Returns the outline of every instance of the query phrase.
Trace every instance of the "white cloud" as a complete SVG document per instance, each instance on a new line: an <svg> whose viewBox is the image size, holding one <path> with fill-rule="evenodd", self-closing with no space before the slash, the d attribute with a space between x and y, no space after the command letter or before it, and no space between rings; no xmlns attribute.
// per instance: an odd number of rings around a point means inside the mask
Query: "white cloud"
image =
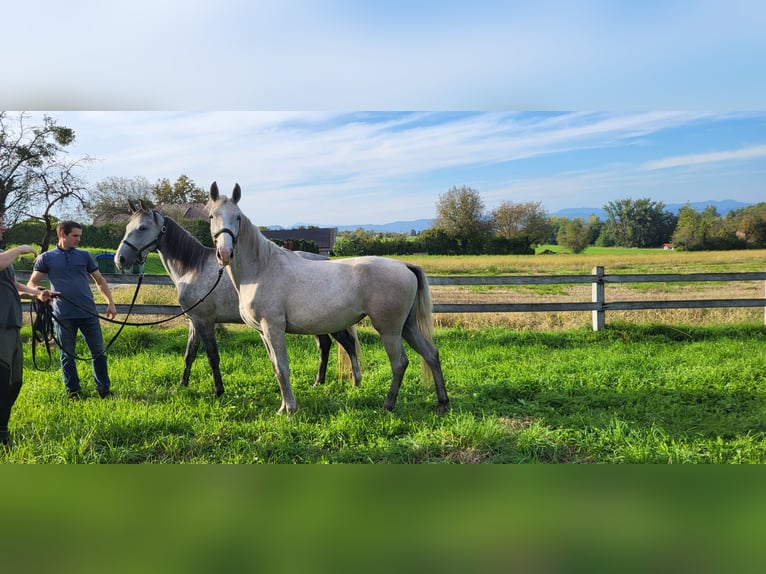
<svg viewBox="0 0 766 574"><path fill-rule="evenodd" d="M766 157L766 144L742 149L676 156L644 163L641 168L645 170L655 170L691 166L705 164L754 159Z"/></svg>

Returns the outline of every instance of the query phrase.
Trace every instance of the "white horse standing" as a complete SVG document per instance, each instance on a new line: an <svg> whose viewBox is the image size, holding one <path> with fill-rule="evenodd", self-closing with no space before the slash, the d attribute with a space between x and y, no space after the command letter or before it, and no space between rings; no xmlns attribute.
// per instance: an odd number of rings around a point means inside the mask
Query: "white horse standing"
<svg viewBox="0 0 766 574"><path fill-rule="evenodd" d="M402 342L402 337L419 354L433 377L436 389L439 415L446 411L448 402L438 351L432 341L432 305L430 291L425 274L419 266L384 257L361 257L323 262L309 261L282 249L262 235L256 226L245 216L237 205L242 196L240 186L236 183L231 199L219 194L216 182L211 185L208 207L210 226L219 264L225 266L239 295L240 314L244 322L258 331L266 347L280 387L282 402L279 412L293 413L298 407L291 386L285 333L312 334L341 331L368 316L380 335L391 365L392 383L384 404L385 409L393 410L408 361Z"/></svg>
<svg viewBox="0 0 766 574"><path fill-rule="evenodd" d="M238 295L227 274L223 275L216 286L219 268L214 249L205 246L171 218L151 209L146 209L141 205L128 202L132 214L126 225L125 234L114 256L115 264L121 269L130 269L135 262L143 262L150 251L157 250L162 262L178 291L178 301L189 319L188 339L184 357L184 367L180 381L181 386L188 386L191 368L201 341L206 352L213 377L216 397L225 393L219 366L220 359L215 336L215 323L234 323L242 321L239 311ZM356 387L361 381L361 373L358 362L360 350L355 327L331 334L346 351L353 377L353 383ZM323 384L325 380L331 341L327 334L316 334L316 340L320 358L315 384ZM296 252L303 258L327 261L328 257L306 252ZM341 363L339 349L339 368ZM215 284L215 289L208 293Z"/></svg>

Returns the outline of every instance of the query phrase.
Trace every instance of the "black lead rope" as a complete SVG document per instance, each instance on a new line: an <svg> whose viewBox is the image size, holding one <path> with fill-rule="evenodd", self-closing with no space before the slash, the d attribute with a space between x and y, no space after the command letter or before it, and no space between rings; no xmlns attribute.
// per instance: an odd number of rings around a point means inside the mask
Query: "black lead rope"
<svg viewBox="0 0 766 574"><path fill-rule="evenodd" d="M49 360L46 369L51 365L50 340L54 341L61 351L66 352L56 337L53 325L53 320L58 320L52 310L50 303L43 303L33 298L30 308L31 320L33 327L32 343L33 347L33 363L38 370L42 370L37 367L36 358L36 343L45 342ZM202 303L213 291L219 283L225 268L220 266L216 281L206 294L190 307L176 314L161 320L142 323L129 322L128 320L135 304L139 290L143 280L143 274L139 275L137 286L125 318L122 322L97 314L95 315L101 320L120 325L119 329L110 340L101 354L95 357L81 357L71 354L75 359L83 361L93 360L106 353L122 331L125 326L152 326L170 321L187 313ZM90 310L63 296L58 295L65 301L82 310L90 312Z"/></svg>
<svg viewBox="0 0 766 574"><path fill-rule="evenodd" d="M35 369L39 371L47 370L51 365L52 361L51 350L51 341L56 341L53 324L53 315L52 308L49 302L44 302L37 299L32 299L30 303L30 320L32 327L32 359ZM37 361L37 344L44 344L47 352L47 364L44 369L39 367Z"/></svg>
<svg viewBox="0 0 766 574"><path fill-rule="evenodd" d="M30 304L30 315L32 327L32 358L34 367L38 370L46 370L50 367L52 362L51 353L51 340L55 343L61 351L80 361L91 361L105 355L108 350L122 331L133 309L143 278L142 274L138 280L136 288L127 314L119 329L104 348L103 352L98 355L90 357L81 357L64 349L61 343L55 335L54 320L61 325L54 313L50 302L43 302L33 298ZM36 350L37 343L45 343L48 359L46 367L42 369L37 365ZM105 320L109 319L99 316ZM62 295L62 299L66 300ZM79 308L83 308L75 304Z"/></svg>

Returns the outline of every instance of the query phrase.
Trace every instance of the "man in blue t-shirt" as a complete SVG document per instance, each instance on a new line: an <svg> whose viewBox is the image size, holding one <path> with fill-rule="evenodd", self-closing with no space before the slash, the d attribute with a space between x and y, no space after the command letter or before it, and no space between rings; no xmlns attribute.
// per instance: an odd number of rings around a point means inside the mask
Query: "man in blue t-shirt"
<svg viewBox="0 0 766 574"><path fill-rule="evenodd" d="M76 399L81 397L81 386L76 366L76 355L75 351L77 331L81 333L90 351L95 384L100 397L105 398L111 395L111 387L101 327L90 283L91 277L108 303L106 316L111 319L116 316L116 308L107 282L101 273L92 255L87 251L78 249L82 236L82 227L77 222L66 220L57 225L58 242L56 247L37 257L28 285L35 288L47 275L52 289L61 294L53 302L55 331L60 345L60 359L65 385L70 397Z"/></svg>

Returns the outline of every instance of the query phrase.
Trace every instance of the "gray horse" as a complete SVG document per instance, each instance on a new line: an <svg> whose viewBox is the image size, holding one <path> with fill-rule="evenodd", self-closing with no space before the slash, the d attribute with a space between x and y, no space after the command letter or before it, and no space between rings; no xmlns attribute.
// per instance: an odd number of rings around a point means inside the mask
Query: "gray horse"
<svg viewBox="0 0 766 574"><path fill-rule="evenodd" d="M291 388L285 333L312 334L342 331L367 316L380 335L392 368L392 384L383 406L393 410L408 361L403 345L402 338L420 355L425 372L429 370L435 384L439 414L445 413L448 402L438 351L432 341L432 302L426 275L419 266L384 257L360 257L322 262L307 260L281 248L266 238L240 210L241 188L236 184L231 199L219 194L218 185L213 182L207 207L217 260L226 268L239 295L241 315L245 323L258 331L267 349L280 387L282 402L279 412L292 413L298 407Z"/></svg>
<svg viewBox="0 0 766 574"><path fill-rule="evenodd" d="M121 269L131 268L135 262L143 262L147 254L156 249L164 266L178 291L178 302L183 309L188 309L189 330L180 385L188 385L191 367L202 340L213 375L216 396L223 394L224 388L219 366L220 359L215 334L215 323L238 323L243 321L240 317L238 295L227 273L223 274L213 292L198 305L194 306L214 285L220 269L213 249L205 246L171 218L129 202L132 214L126 226L125 234L114 257L115 264ZM361 383L361 373L357 358L360 350L355 328L335 330L332 335L346 351L351 364L354 386ZM320 358L315 384L321 384L325 382L331 339L326 333L316 335ZM299 252L301 257L325 260L329 259L314 253Z"/></svg>

